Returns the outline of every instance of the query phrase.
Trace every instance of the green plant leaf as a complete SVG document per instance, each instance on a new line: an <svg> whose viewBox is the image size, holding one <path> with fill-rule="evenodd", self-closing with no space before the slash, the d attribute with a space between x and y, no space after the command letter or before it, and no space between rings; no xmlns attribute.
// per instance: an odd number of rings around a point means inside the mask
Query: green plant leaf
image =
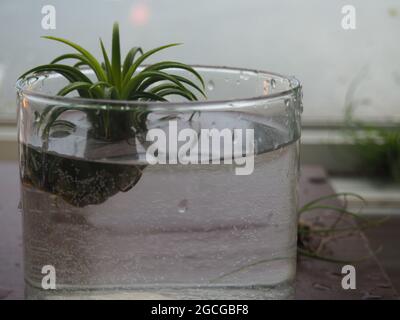
<svg viewBox="0 0 400 320"><path fill-rule="evenodd" d="M59 73L69 80L70 81L80 81L87 82L91 83L91 80L78 69L71 66L58 64L46 64L48 65L44 65L38 66L29 70L20 76L20 78L24 78L27 75L31 73L48 72L55 72Z"/></svg>
<svg viewBox="0 0 400 320"><path fill-rule="evenodd" d="M299 209L298 213L300 215L304 212L308 211L310 207L320 202L325 200L338 198L343 197L353 197L359 199L364 205L365 203L365 199L359 195L354 193L348 192L342 192L340 193L336 193L320 197L309 202L304 205L303 206L303 207Z"/></svg>
<svg viewBox="0 0 400 320"><path fill-rule="evenodd" d="M142 63L146 59L157 52L158 52L167 48L175 46L180 45L180 43L172 43L174 44L165 45L148 51L142 55L132 64L127 72L124 77L123 82L124 87L130 80L132 76L136 70Z"/></svg>
<svg viewBox="0 0 400 320"><path fill-rule="evenodd" d="M114 82L114 83L119 90L121 87L121 60L120 47L120 43L119 30L118 23L114 23L113 27L112 42L112 63L111 65Z"/></svg>
<svg viewBox="0 0 400 320"><path fill-rule="evenodd" d="M144 98L148 100L163 101L167 101L166 99L154 93L148 92L134 92L129 98L133 100L140 99L140 98Z"/></svg>
<svg viewBox="0 0 400 320"><path fill-rule="evenodd" d="M70 66L58 64L49 64L47 65L42 65L31 69L24 73L24 74L19 77L22 78L31 73L50 72L55 72L60 74L65 77L68 81L73 82L86 82L91 83L91 80L78 69ZM83 97L88 98L89 96L85 90L79 90L79 94Z"/></svg>
<svg viewBox="0 0 400 320"><path fill-rule="evenodd" d="M88 65L88 64L81 61L76 63L73 65L73 67L78 68L82 66Z"/></svg>
<svg viewBox="0 0 400 320"><path fill-rule="evenodd" d="M150 92L154 93L161 97L164 97L170 95L178 95L183 97L191 101L195 100L197 99L195 95L192 92L188 91L183 91L180 87L173 85L169 84L165 84L156 87L151 90Z"/></svg>
<svg viewBox="0 0 400 320"><path fill-rule="evenodd" d="M147 92L149 92L157 94L157 92L161 91L165 89L179 89L181 88L173 84L167 82L167 83L164 82L163 84L153 87Z"/></svg>
<svg viewBox="0 0 400 320"><path fill-rule="evenodd" d="M147 78L151 77L156 76L165 80L171 81L183 90L187 90L174 76L160 71L148 71L144 72L144 71L139 73L129 81L123 89L122 94L121 93L122 98L126 98L131 95L132 90L133 91L137 91L138 86Z"/></svg>
<svg viewBox="0 0 400 320"><path fill-rule="evenodd" d="M68 59L74 59L78 60L83 63L89 66L90 68L90 63L86 57L80 54L77 54L71 53L69 54L64 54L54 59L49 63L51 64L55 64L60 61Z"/></svg>
<svg viewBox="0 0 400 320"><path fill-rule="evenodd" d="M298 248L298 252L300 255L319 260L334 263L343 264L347 264L352 263L354 264L362 262L366 260L370 259L370 257L364 257L360 259L354 260L350 260L338 259L330 257L320 255L314 252L300 248Z"/></svg>
<svg viewBox="0 0 400 320"><path fill-rule="evenodd" d="M115 84L113 76L112 69L109 58L105 49L102 39L100 39L100 44L103 56L105 69L106 70L107 78L107 79L110 83Z"/></svg>
<svg viewBox="0 0 400 320"><path fill-rule="evenodd" d="M88 91L89 94L89 89L92 85L92 83L85 82L81 82L77 81L77 82L70 83L70 84L66 86L57 93L57 95L62 96L64 96L75 90L84 89Z"/></svg>
<svg viewBox="0 0 400 320"><path fill-rule="evenodd" d="M92 86L92 88L99 87L112 87L112 84L109 83L104 81L99 81L95 83Z"/></svg>
<svg viewBox="0 0 400 320"><path fill-rule="evenodd" d="M205 95L204 89L202 89L198 86L192 81L184 77L178 75L174 75L175 78L179 81L185 83L194 88L201 93L201 94L205 99L206 97L206 93Z"/></svg>
<svg viewBox="0 0 400 320"><path fill-rule="evenodd" d="M170 68L177 69L182 69L187 71L191 73L199 80L202 85L203 89L205 89L205 85L203 80L199 73L196 71L191 67L185 64L173 61L164 61L162 62L156 63L150 66L146 67L143 71L156 70L158 71L166 69L172 69Z"/></svg>
<svg viewBox="0 0 400 320"><path fill-rule="evenodd" d="M57 108L53 108L48 112L48 116L46 119L45 125L42 132L42 139L45 141L47 141L49 136L50 130L54 123L62 113L63 113L70 110L70 108L68 107L55 107Z"/></svg>
<svg viewBox="0 0 400 320"><path fill-rule="evenodd" d="M99 80L104 81L106 80L106 77L102 68L100 64L91 53L82 47L77 44L65 39L51 36L44 36L43 38L52 40L64 43L65 44L70 46L79 52L84 56L86 57L90 64L90 67L93 69L97 76Z"/></svg>
<svg viewBox="0 0 400 320"><path fill-rule="evenodd" d="M137 90L138 91L143 91L145 90L152 85L158 83L156 82L164 81L165 79L158 77L155 76L148 79L147 79L141 84ZM206 96L203 90L193 82L192 81L181 76L175 75L173 75L174 78L179 81L185 83L199 91L205 98Z"/></svg>
<svg viewBox="0 0 400 320"><path fill-rule="evenodd" d="M170 95L178 95L183 97L187 99L193 101L197 99L194 96L193 98L193 94L181 90L173 89L167 89L159 92L158 91L158 95L164 97Z"/></svg>
<svg viewBox="0 0 400 320"><path fill-rule="evenodd" d="M126 56L123 66L122 75L124 78L127 73L135 58L135 57L138 53L143 54L143 50L139 47L135 47L131 49Z"/></svg>

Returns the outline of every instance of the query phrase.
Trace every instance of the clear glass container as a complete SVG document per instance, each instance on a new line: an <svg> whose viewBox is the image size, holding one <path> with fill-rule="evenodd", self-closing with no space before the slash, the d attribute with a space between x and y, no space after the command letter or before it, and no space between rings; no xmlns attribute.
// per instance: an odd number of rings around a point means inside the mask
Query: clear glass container
<svg viewBox="0 0 400 320"><path fill-rule="evenodd" d="M19 111L19 145L24 244L24 263L27 298L192 299L280 299L292 297L296 265L297 225L297 200L296 191L298 176L301 100L301 85L296 79L266 72L228 68L195 66L196 70L205 78L207 101L188 102L175 98L168 102L110 101L55 96L66 81L59 74L49 73L30 77L17 83ZM162 141L163 133L167 142L154 145L155 141Z"/></svg>

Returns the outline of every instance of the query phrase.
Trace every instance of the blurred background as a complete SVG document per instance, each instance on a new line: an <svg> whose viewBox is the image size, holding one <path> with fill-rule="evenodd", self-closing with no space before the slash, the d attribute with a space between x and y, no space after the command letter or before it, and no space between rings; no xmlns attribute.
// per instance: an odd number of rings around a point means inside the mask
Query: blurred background
<svg viewBox="0 0 400 320"><path fill-rule="evenodd" d="M99 56L98 38L102 37L106 43L110 43L112 22L120 21L123 48L127 50L134 45L139 45L146 49L172 42L183 42L184 46L165 51L164 56L194 64L222 65L262 69L295 76L304 83L304 125L339 124L343 121L346 94L354 81L358 81L355 97L362 105L355 110L357 117L377 122L400 119L399 103L400 99L400 47L398 43L400 31L400 6L397 0L351 0L356 12L356 29L344 30L341 24L344 15L341 10L349 1L333 1L311 0L299 2L292 0L217 0L196 1L192 0L45 0L1 0L0 5L0 118L11 120L15 119L15 95L14 84L19 74L31 67L48 62L55 56L65 52L66 48L62 45L41 39L41 35L53 35L67 38L83 44ZM55 29L44 30L42 26L42 9L47 4L55 7Z"/></svg>

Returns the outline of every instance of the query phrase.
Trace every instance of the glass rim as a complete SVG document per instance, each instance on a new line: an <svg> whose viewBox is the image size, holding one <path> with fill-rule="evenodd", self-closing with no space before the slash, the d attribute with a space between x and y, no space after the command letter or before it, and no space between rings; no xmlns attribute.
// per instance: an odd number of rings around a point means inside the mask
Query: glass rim
<svg viewBox="0 0 400 320"><path fill-rule="evenodd" d="M284 97L291 94L302 87L301 83L295 76L286 76L278 73L248 68L244 68L223 66L199 65L194 64L190 66L199 69L205 69L221 71L244 72L274 77L289 81L290 85L289 89L284 90L274 93L248 97L249 98L223 99L218 99L191 101L174 102L166 101L148 101L126 100L98 99L75 97L58 96L49 94L42 93L26 88L26 82L33 77L36 78L55 74L60 75L56 72L42 72L22 78L17 80L16 85L17 93L21 93L27 96L50 101L55 101L59 104L78 105L106 105L120 107L134 106L136 107L140 106L148 108L155 107L157 110L161 105L163 108L184 106L186 107L191 106L188 110L215 105L230 104L248 105L250 103L254 103L273 100ZM88 68L87 70L92 70Z"/></svg>

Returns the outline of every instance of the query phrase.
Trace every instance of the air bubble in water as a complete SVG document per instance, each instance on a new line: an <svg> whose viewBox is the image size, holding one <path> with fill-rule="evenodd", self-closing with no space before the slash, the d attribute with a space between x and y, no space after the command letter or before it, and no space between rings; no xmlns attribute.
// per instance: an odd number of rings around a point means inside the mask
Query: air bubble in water
<svg viewBox="0 0 400 320"><path fill-rule="evenodd" d="M208 80L207 86L208 90L212 91L215 87L215 85L213 81L211 79L209 82Z"/></svg>
<svg viewBox="0 0 400 320"><path fill-rule="evenodd" d="M185 213L187 211L188 207L188 200L186 199L184 199L180 201L178 205L178 212L181 213Z"/></svg>

